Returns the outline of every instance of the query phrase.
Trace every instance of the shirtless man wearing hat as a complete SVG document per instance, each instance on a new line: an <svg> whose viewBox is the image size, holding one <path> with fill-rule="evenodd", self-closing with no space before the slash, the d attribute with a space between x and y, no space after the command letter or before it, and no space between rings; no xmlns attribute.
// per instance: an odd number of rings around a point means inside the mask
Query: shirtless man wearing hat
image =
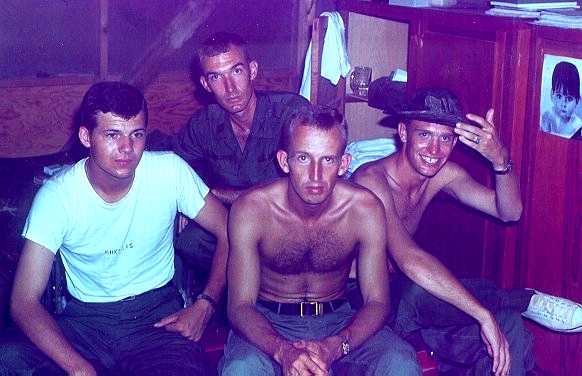
<svg viewBox="0 0 582 376"><path fill-rule="evenodd" d="M392 292L400 284L401 298L394 327L397 333L404 335L421 328L423 338L441 359L449 360L478 375L488 375L492 371L497 375L522 375L534 366L531 351L531 335L524 327L520 313L552 329L566 332L582 330L582 306L571 301L524 289L507 291L496 288L491 282L483 280L458 280L434 257L418 246L412 238L417 229L425 209L439 191L446 192L468 206L506 222L519 220L522 210L518 177L514 174L508 150L502 143L493 122L493 109L489 110L485 117L463 113L457 98L449 90L429 89L417 93L404 110L398 113L398 135L403 145L397 152L387 157L364 165L355 172L353 179L375 193L384 204L387 221L387 242L390 255L400 269L410 280L402 277L390 286ZM465 169L448 159L455 145L459 141L479 153L491 163L495 179L494 189L482 185L474 180ZM573 312L569 322L563 321L566 312ZM552 307L554 316L544 312L544 307Z"/></svg>

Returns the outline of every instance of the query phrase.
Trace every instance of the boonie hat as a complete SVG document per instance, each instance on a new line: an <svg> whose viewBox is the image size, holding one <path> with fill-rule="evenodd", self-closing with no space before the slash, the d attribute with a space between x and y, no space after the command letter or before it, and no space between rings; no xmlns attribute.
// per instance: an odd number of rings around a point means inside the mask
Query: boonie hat
<svg viewBox="0 0 582 376"><path fill-rule="evenodd" d="M418 91L411 101L404 105L402 109L391 114L400 120L407 119L414 120L418 120L455 127L456 123L461 122L479 126L477 123L467 119L458 99L452 92L446 89L438 89L432 88Z"/></svg>

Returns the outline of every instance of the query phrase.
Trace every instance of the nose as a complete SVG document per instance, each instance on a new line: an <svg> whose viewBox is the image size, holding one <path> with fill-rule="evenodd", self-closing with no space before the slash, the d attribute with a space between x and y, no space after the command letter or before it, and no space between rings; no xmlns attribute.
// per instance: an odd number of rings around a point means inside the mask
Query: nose
<svg viewBox="0 0 582 376"><path fill-rule="evenodd" d="M230 76L226 76L224 80L224 91L227 93L232 93L235 89L235 85L233 80Z"/></svg>
<svg viewBox="0 0 582 376"><path fill-rule="evenodd" d="M440 145L437 138L432 136L429 142L428 149L431 154L436 154L438 153L440 149Z"/></svg>
<svg viewBox="0 0 582 376"><path fill-rule="evenodd" d="M310 176L309 176L311 181L320 181L322 178L322 168L320 164L315 162L311 164L310 169Z"/></svg>
<svg viewBox="0 0 582 376"><path fill-rule="evenodd" d="M120 139L120 141L119 148L122 153L129 153L133 152L134 142L132 138L130 137L125 136Z"/></svg>

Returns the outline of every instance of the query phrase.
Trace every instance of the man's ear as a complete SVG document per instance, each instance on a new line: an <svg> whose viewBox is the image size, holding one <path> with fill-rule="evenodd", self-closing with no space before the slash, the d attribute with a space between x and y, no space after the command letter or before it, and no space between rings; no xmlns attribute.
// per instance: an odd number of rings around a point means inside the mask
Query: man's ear
<svg viewBox="0 0 582 376"><path fill-rule="evenodd" d="M352 158L351 154L347 153L344 153L341 158L340 167L338 171L338 176L343 176L347 171L351 162Z"/></svg>
<svg viewBox="0 0 582 376"><path fill-rule="evenodd" d="M258 71L258 62L254 60L253 60L249 63L250 75L251 80L253 80L257 77Z"/></svg>
<svg viewBox="0 0 582 376"><path fill-rule="evenodd" d="M200 76L200 82L204 89L209 92L212 93L210 86L209 86L205 76Z"/></svg>
<svg viewBox="0 0 582 376"><path fill-rule="evenodd" d="M407 141L407 128L405 123L401 122L399 122L398 125L398 134L402 143L406 143Z"/></svg>
<svg viewBox="0 0 582 376"><path fill-rule="evenodd" d="M287 152L283 150L278 150L276 155L278 163L284 173L289 173L288 156Z"/></svg>
<svg viewBox="0 0 582 376"><path fill-rule="evenodd" d="M91 146L91 133L88 128L84 126L80 126L79 128L78 135L80 141L86 148L90 148Z"/></svg>

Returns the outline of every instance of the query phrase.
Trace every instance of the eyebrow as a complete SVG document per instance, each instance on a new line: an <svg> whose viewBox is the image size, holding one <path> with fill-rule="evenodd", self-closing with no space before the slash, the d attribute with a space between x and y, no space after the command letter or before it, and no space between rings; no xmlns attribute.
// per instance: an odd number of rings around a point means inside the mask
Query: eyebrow
<svg viewBox="0 0 582 376"><path fill-rule="evenodd" d="M120 133L124 133L122 130L114 128L107 128L102 131L104 132L109 132ZM144 126L143 128L139 128L131 131L130 134L137 132L144 131L146 131L146 129Z"/></svg>
<svg viewBox="0 0 582 376"><path fill-rule="evenodd" d="M210 71L206 73L206 75L207 77L212 74L221 74L228 71L231 71L240 66L243 66L244 68L244 64L243 62L239 62L229 68L222 71Z"/></svg>

